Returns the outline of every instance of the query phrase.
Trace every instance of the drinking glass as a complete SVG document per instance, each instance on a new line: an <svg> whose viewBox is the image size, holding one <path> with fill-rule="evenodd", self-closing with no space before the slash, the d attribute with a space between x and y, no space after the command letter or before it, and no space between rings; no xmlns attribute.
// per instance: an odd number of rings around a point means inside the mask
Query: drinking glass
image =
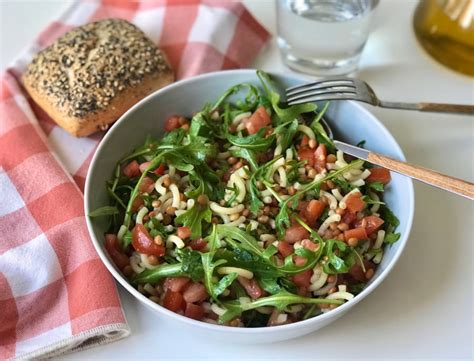
<svg viewBox="0 0 474 361"><path fill-rule="evenodd" d="M379 1L375 0L276 0L277 12L278 44L284 63L294 70L321 76L341 75L354 72L357 68L361 53L369 36L372 14Z"/></svg>

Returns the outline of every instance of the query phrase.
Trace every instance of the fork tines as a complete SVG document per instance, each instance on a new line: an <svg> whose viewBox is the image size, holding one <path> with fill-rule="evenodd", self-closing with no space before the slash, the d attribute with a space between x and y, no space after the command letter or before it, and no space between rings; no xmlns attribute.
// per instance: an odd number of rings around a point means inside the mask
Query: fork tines
<svg viewBox="0 0 474 361"><path fill-rule="evenodd" d="M357 94L356 90L356 86L352 78L330 78L324 80L287 88L286 91L287 101L289 105L310 102L329 100L347 100L356 99Z"/></svg>

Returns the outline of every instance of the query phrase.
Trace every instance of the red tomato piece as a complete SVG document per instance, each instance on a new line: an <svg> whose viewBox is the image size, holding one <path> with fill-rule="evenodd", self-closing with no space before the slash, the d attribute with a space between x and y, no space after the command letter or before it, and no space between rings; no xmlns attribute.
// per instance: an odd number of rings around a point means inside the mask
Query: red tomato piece
<svg viewBox="0 0 474 361"><path fill-rule="evenodd" d="M309 270L304 271L293 276L293 281L297 287L309 287L311 283L311 278L313 274L313 270L309 269Z"/></svg>
<svg viewBox="0 0 474 361"><path fill-rule="evenodd" d="M290 255L293 254L294 250L293 245L292 245L287 242L283 241L278 241L278 250L283 257L285 258Z"/></svg>
<svg viewBox="0 0 474 361"><path fill-rule="evenodd" d="M294 243L302 240L309 237L309 233L304 227L299 224L297 224L290 227L286 230L284 240L289 243Z"/></svg>
<svg viewBox="0 0 474 361"><path fill-rule="evenodd" d="M157 245L153 240L149 234L146 228L141 224L136 224L132 231L132 245L138 252L159 257L163 256L165 253L165 249L164 245Z"/></svg>
<svg viewBox="0 0 474 361"><path fill-rule="evenodd" d="M314 252L318 250L319 246L319 245L313 242L309 239L304 239L301 243L302 246L307 249Z"/></svg>
<svg viewBox="0 0 474 361"><path fill-rule="evenodd" d="M183 296L186 302L191 303L197 302L201 302L207 299L208 295L205 286L200 283L196 283L195 282L188 284L188 286L184 289L183 294Z"/></svg>
<svg viewBox="0 0 474 361"><path fill-rule="evenodd" d="M364 271L359 263L355 263L348 272L350 274L349 275L357 281L362 282L367 282L367 279ZM375 269L375 264L370 261L364 261L364 266L366 271L370 269Z"/></svg>
<svg viewBox="0 0 474 361"><path fill-rule="evenodd" d="M365 203L361 198L361 193L356 192L358 193L353 193L349 195L349 196L346 200L347 209L351 212L354 213L358 212L364 209L365 207Z"/></svg>
<svg viewBox="0 0 474 361"><path fill-rule="evenodd" d="M265 127L271 124L271 119L264 106L260 106L249 118L243 120L245 126L249 134L253 134L257 133L260 129Z"/></svg>
<svg viewBox="0 0 474 361"><path fill-rule="evenodd" d="M368 238L368 236L365 228L361 227L357 228L351 229L344 231L344 236L346 240L349 240L351 238L355 238L358 240L363 240Z"/></svg>
<svg viewBox="0 0 474 361"><path fill-rule="evenodd" d="M373 168L369 170L371 173L370 176L365 180L369 183L374 182L380 182L384 184L388 184L391 180L390 170L383 168Z"/></svg>
<svg viewBox="0 0 474 361"><path fill-rule="evenodd" d="M252 299L256 299L261 297L263 295L263 291L255 279L250 280L246 278L239 276L237 279L239 283L243 286L247 293Z"/></svg>
<svg viewBox="0 0 474 361"><path fill-rule="evenodd" d="M144 177L142 181L139 186L139 191L142 193L148 193L148 194L152 192L154 188L154 183L155 183L153 179L149 177Z"/></svg>
<svg viewBox="0 0 474 361"><path fill-rule="evenodd" d="M314 153L314 167L318 173L323 172L321 171L326 170L326 164L327 150L325 144L319 144Z"/></svg>
<svg viewBox="0 0 474 361"><path fill-rule="evenodd" d="M144 173L145 171L151 163L150 161L146 161L148 162L144 162L139 165L139 169L141 173Z"/></svg>
<svg viewBox="0 0 474 361"><path fill-rule="evenodd" d="M135 160L134 160L129 163L123 168L123 173L126 177L131 178L132 178L136 177L140 175L140 168L139 163Z"/></svg>
<svg viewBox="0 0 474 361"><path fill-rule="evenodd" d="M166 120L165 125L164 127L165 131L169 132L180 127L181 126L180 122L180 118L183 118L174 114L173 116L171 116Z"/></svg>
<svg viewBox="0 0 474 361"><path fill-rule="evenodd" d="M191 229L188 227L186 226L182 226L184 227L179 227L177 230L177 236L182 239L184 240L190 237L191 235Z"/></svg>
<svg viewBox="0 0 474 361"><path fill-rule="evenodd" d="M368 235L370 235L377 231L382 225L385 221L376 216L371 215L371 216L364 217L364 218L356 222L355 225L357 227L363 227L365 228Z"/></svg>
<svg viewBox="0 0 474 361"><path fill-rule="evenodd" d="M300 145L302 147L307 147L309 144L309 137L306 135L304 135L301 140Z"/></svg>
<svg viewBox="0 0 474 361"><path fill-rule="evenodd" d="M113 261L119 269L123 269L125 266L129 265L129 259L126 254L122 251L118 242L117 236L114 234L105 234L105 247Z"/></svg>
<svg viewBox="0 0 474 361"><path fill-rule="evenodd" d="M164 163L163 163L159 165L159 167L154 170L154 173L158 175L163 175L166 169L166 167Z"/></svg>
<svg viewBox="0 0 474 361"><path fill-rule="evenodd" d="M307 263L307 259L305 257L299 256L294 256L293 259L295 265L298 266L302 266L306 264Z"/></svg>
<svg viewBox="0 0 474 361"><path fill-rule="evenodd" d="M166 290L165 296L163 302L163 306L171 311L176 312L184 310L186 304L183 297L180 293L176 292L173 292L168 290L167 292Z"/></svg>
<svg viewBox="0 0 474 361"><path fill-rule="evenodd" d="M204 249L207 245L207 242L202 238L198 238L198 239L191 240L188 244L188 246L192 248L193 250L200 251Z"/></svg>
<svg viewBox="0 0 474 361"><path fill-rule="evenodd" d="M314 166L315 154L315 153L312 149L305 147L300 147L299 151L298 149L298 154L299 160L303 161L307 161L307 165L311 166L312 167Z"/></svg>
<svg viewBox="0 0 474 361"><path fill-rule="evenodd" d="M144 205L144 202L141 196L139 194L138 197L137 195L132 203L132 207L131 208L132 212L134 212L138 211L139 208Z"/></svg>
<svg viewBox="0 0 474 361"><path fill-rule="evenodd" d="M326 207L325 203L319 200L312 200L307 203L306 207L303 212L303 215L307 221L310 226L314 226L324 211Z"/></svg>
<svg viewBox="0 0 474 361"><path fill-rule="evenodd" d="M357 217L355 213L352 213L348 211L347 211L343 214L342 218L342 222L347 224L350 226L353 222L357 220Z"/></svg>
<svg viewBox="0 0 474 361"><path fill-rule="evenodd" d="M190 281L190 279L186 277L166 277L165 281L163 286L165 291L169 290L173 292L181 292L184 288Z"/></svg>
<svg viewBox="0 0 474 361"><path fill-rule="evenodd" d="M200 320L203 318L204 314L204 310L203 306L194 304L192 303L187 303L186 305L185 312L185 316L196 320Z"/></svg>

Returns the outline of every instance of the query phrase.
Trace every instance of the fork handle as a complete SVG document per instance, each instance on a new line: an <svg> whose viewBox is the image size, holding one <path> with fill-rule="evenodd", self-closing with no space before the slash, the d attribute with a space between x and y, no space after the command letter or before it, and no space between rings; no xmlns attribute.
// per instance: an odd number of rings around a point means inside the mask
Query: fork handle
<svg viewBox="0 0 474 361"><path fill-rule="evenodd" d="M367 160L369 162L383 167L418 180L428 184L465 197L474 200L474 184L463 180L439 173L438 172L404 162L399 161L376 153L369 152Z"/></svg>
<svg viewBox="0 0 474 361"><path fill-rule="evenodd" d="M428 112L452 113L468 115L474 115L474 105L451 104L441 103L429 103L425 102L421 103L410 103L398 102L380 101L378 105L383 108L401 109L410 110L414 110Z"/></svg>

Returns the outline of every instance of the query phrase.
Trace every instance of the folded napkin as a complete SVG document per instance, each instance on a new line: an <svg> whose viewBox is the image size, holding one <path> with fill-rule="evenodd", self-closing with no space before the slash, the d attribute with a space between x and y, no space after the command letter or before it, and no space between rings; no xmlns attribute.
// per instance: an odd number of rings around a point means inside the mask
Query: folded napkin
<svg viewBox="0 0 474 361"><path fill-rule="evenodd" d="M130 334L113 280L96 254L87 232L83 210L83 187L89 162L103 134L98 134L85 138L74 138L57 126L25 93L19 78L34 54L73 27L104 18L125 18L138 26L165 51L179 79L210 71L248 66L269 38L267 31L259 25L241 3L232 1L194 0L162 0L135 2L112 0L75 2L58 20L51 23L40 35L34 44L1 76L0 117L0 359L16 358L25 359L55 356L65 352L75 351L120 339Z"/></svg>

